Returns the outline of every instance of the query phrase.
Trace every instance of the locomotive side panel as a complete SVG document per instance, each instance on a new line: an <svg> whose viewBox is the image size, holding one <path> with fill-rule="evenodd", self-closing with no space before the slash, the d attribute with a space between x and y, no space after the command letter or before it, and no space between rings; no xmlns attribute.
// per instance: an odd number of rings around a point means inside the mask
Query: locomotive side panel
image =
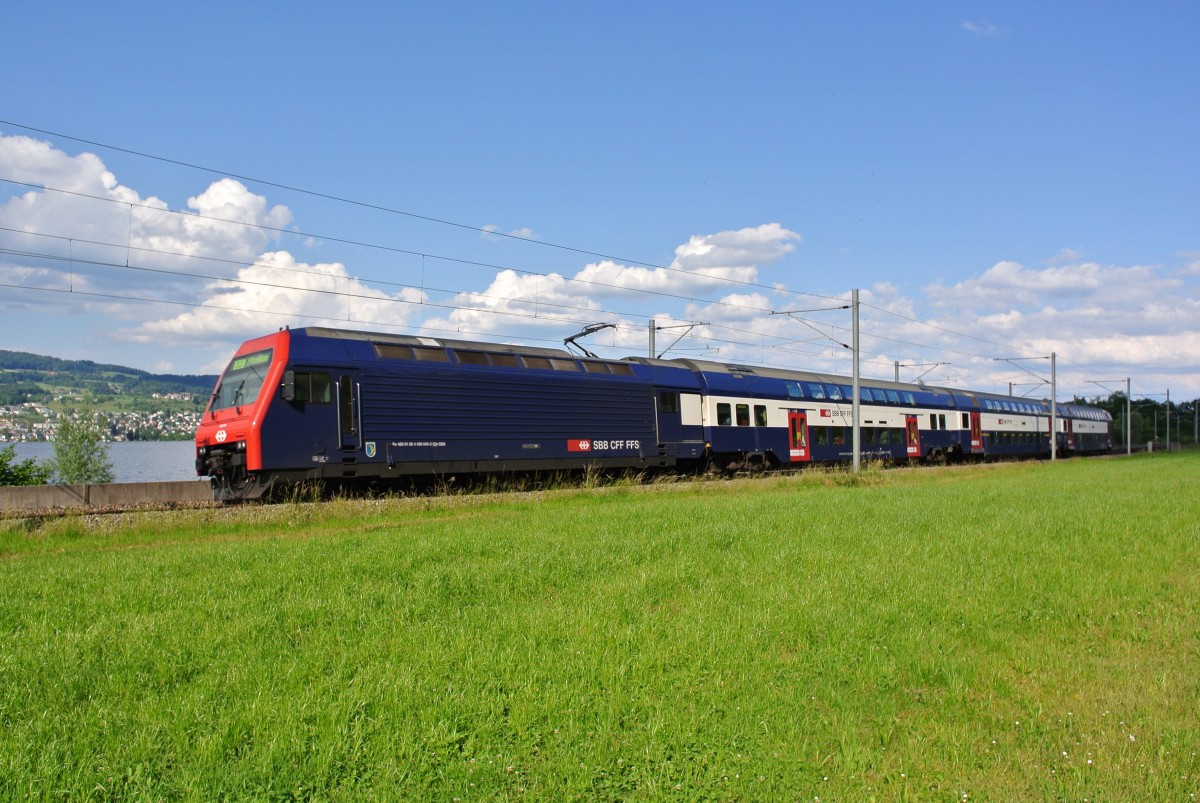
<svg viewBox="0 0 1200 803"><path fill-rule="evenodd" d="M464 461L502 462L506 466L528 460L582 460L589 456L627 459L635 463L655 449L656 440L653 397L649 383L556 372L494 370L474 367L443 366L414 370L395 369L363 376L362 407L364 438L393 463Z"/></svg>

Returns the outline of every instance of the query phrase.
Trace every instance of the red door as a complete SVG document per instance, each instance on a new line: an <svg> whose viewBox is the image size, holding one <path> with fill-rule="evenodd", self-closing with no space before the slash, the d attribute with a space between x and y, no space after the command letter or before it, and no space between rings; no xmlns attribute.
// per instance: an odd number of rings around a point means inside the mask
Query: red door
<svg viewBox="0 0 1200 803"><path fill-rule="evenodd" d="M1074 451L1075 445L1073 427L1073 419L1065 419L1067 447L1068 451Z"/></svg>
<svg viewBox="0 0 1200 803"><path fill-rule="evenodd" d="M811 461L806 412L789 411L788 417L789 425L789 452L791 462L807 462Z"/></svg>
<svg viewBox="0 0 1200 803"><path fill-rule="evenodd" d="M972 452L981 453L983 450L983 446L981 420L981 412L974 411L970 413L970 444Z"/></svg>
<svg viewBox="0 0 1200 803"><path fill-rule="evenodd" d="M918 417L914 415L909 415L905 417L906 427L906 443L907 455L911 458L921 456L921 451L918 421Z"/></svg>

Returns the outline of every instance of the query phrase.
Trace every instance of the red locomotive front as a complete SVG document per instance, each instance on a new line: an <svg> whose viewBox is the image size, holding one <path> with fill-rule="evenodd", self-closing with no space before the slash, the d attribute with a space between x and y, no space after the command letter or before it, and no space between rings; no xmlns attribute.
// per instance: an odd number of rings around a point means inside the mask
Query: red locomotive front
<svg viewBox="0 0 1200 803"><path fill-rule="evenodd" d="M288 357L289 334L286 330L248 341L241 346L219 379L196 432L196 474L210 476L223 497L238 497L241 491L253 484L255 472L262 471L261 426L273 397L273 389L279 387Z"/></svg>

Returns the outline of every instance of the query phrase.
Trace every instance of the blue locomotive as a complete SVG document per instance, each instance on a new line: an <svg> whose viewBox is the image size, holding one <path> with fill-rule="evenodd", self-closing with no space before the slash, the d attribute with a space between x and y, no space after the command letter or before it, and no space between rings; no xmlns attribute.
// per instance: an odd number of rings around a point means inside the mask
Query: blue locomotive
<svg viewBox="0 0 1200 803"><path fill-rule="evenodd" d="M609 360L580 357L563 350L311 327L278 332L243 343L220 378L196 434L196 473L211 477L220 499L256 498L275 486L307 481L382 481L416 475L536 471L587 468L691 470L707 466L728 469L849 461L852 456L851 382L846 377L695 360L633 358ZM1050 455L1050 411L1045 403L1001 395L866 379L860 385L861 450L864 457L893 461ZM1063 455L1109 451L1112 446L1112 419L1103 409L1058 404L1057 450Z"/></svg>

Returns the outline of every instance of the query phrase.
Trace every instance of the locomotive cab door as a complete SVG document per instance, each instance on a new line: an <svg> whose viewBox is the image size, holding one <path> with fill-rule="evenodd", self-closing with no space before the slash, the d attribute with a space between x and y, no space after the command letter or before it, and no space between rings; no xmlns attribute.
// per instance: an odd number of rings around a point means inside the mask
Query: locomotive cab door
<svg viewBox="0 0 1200 803"><path fill-rule="evenodd" d="M921 455L921 449L918 420L917 415L907 415L905 418L906 442L906 453L909 458L919 458Z"/></svg>
<svg viewBox="0 0 1200 803"><path fill-rule="evenodd" d="M344 451L354 451L362 448L361 409L360 386L352 375L341 375L336 386L340 448Z"/></svg>
<svg viewBox="0 0 1200 803"><path fill-rule="evenodd" d="M789 453L791 462L811 462L811 457L807 419L807 413L798 411L788 411L788 420Z"/></svg>

